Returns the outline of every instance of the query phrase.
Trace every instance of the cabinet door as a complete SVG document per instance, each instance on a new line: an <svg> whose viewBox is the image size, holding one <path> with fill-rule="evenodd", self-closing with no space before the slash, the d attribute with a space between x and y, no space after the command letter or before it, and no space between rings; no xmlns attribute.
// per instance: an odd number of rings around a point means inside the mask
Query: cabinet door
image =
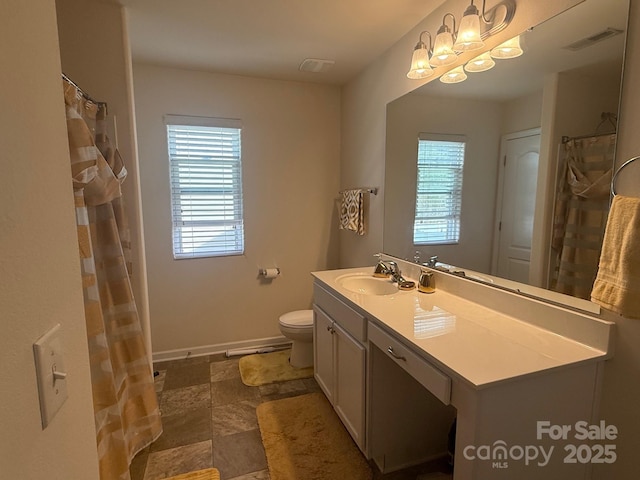
<svg viewBox="0 0 640 480"><path fill-rule="evenodd" d="M334 407L339 416L361 450L365 452L365 388L366 354L365 348L338 325L334 323L334 336L336 384L334 395Z"/></svg>
<svg viewBox="0 0 640 480"><path fill-rule="evenodd" d="M314 305L314 376L319 385L331 403L334 404L335 374L333 337L334 327L334 322L320 309Z"/></svg>

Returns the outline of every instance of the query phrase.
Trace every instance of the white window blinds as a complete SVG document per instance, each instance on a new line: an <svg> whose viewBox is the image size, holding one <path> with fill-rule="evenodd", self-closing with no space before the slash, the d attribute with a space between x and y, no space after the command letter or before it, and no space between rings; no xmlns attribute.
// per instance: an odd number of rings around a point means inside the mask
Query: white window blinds
<svg viewBox="0 0 640 480"><path fill-rule="evenodd" d="M236 120L192 117L166 116L170 170L171 198L173 233L173 253L175 259L243 254L244 249L241 149L241 124Z"/></svg>
<svg viewBox="0 0 640 480"><path fill-rule="evenodd" d="M459 242L460 230L461 201L465 144L464 136L450 135L440 135L420 134L418 144L416 205L413 240L415 245L444 244L453 244Z"/></svg>

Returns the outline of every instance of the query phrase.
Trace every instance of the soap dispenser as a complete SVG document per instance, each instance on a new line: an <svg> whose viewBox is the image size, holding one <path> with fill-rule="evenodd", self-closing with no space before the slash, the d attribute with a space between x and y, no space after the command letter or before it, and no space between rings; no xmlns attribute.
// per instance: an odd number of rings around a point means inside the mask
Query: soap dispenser
<svg viewBox="0 0 640 480"><path fill-rule="evenodd" d="M421 269L418 285L418 291L422 293L435 293L435 276L433 272L426 271Z"/></svg>

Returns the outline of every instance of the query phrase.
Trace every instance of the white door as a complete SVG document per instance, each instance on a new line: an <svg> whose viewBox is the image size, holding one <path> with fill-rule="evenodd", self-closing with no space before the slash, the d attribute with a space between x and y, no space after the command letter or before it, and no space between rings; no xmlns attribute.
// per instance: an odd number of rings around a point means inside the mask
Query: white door
<svg viewBox="0 0 640 480"><path fill-rule="evenodd" d="M501 151L502 164L501 180L501 193L497 210L499 214L497 228L497 244L494 250L497 254L497 261L494 261L494 275L520 282L529 283L529 272L538 169L540 145L540 134L539 129L503 136Z"/></svg>

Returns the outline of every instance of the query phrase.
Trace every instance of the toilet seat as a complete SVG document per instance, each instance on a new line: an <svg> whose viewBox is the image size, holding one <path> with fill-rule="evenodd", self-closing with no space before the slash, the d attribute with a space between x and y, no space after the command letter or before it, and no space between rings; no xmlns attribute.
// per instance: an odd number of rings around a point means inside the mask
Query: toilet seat
<svg viewBox="0 0 640 480"><path fill-rule="evenodd" d="M297 310L299 311L294 311L284 314L279 318L279 322L282 326L287 327L293 329L308 329L313 327L313 310Z"/></svg>

